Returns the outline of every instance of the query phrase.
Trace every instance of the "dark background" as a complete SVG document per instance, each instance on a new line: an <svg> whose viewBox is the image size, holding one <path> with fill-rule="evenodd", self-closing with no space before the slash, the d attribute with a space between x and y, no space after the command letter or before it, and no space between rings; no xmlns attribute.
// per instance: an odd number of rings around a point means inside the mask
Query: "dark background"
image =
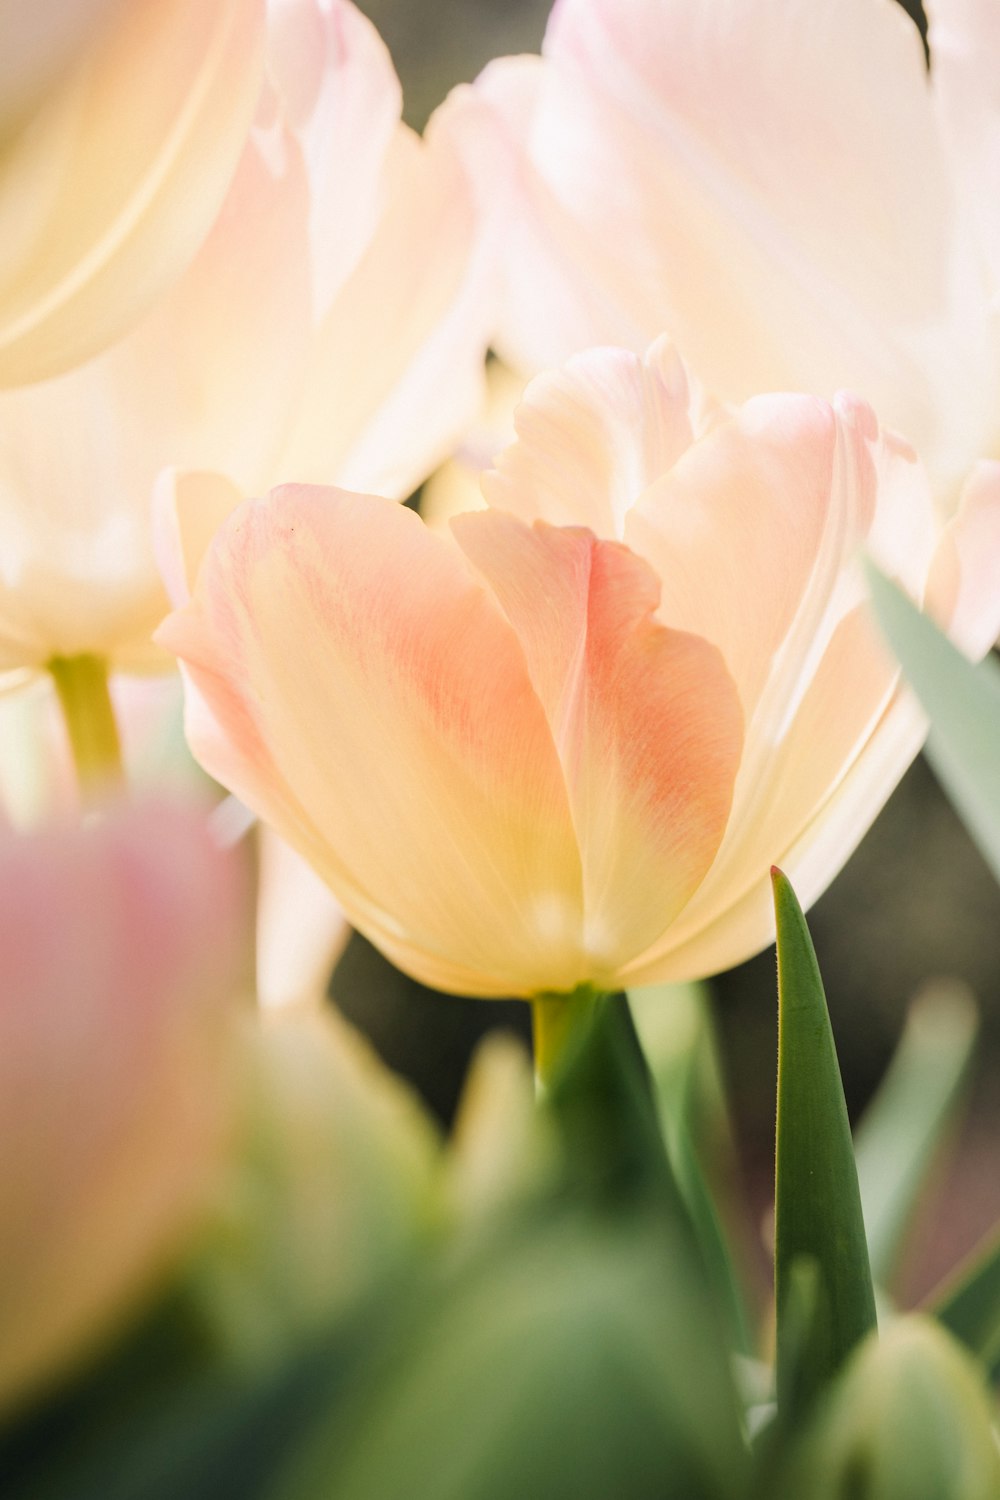
<svg viewBox="0 0 1000 1500"><path fill-rule="evenodd" d="M911 769L860 849L811 913L810 921L828 992L852 1118L860 1113L886 1066L909 1000L921 983L934 976L960 977L976 992L984 1016L968 1115L959 1139L940 1172L937 1192L925 1212L908 1278L912 1294L921 1292L1000 1216L1000 1092L996 1084L1000 1045L1000 893L922 760ZM332 989L342 1008L369 1034L389 1064L413 1079L443 1120L451 1117L471 1047L486 1028L499 1024L529 1036L528 1007L523 1004L458 1000L428 992L396 972L360 938L353 939L338 969ZM492 56L539 49L549 6L542 0L361 0L388 43L403 82L407 118L418 127L454 83L471 79ZM761 1219L770 1201L776 1042L774 950L713 981L721 1045L736 1121L751 1222Z"/></svg>

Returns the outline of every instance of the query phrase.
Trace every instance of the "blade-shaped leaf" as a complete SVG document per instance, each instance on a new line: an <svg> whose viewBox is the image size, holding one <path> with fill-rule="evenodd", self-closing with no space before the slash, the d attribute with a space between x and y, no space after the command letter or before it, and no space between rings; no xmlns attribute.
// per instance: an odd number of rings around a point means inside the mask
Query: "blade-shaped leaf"
<svg viewBox="0 0 1000 1500"><path fill-rule="evenodd" d="M927 1309L958 1339L980 1359L994 1379L1000 1376L1000 1226L997 1226L987 1239L928 1301Z"/></svg>
<svg viewBox="0 0 1000 1500"><path fill-rule="evenodd" d="M974 665L955 647L927 616L922 614L900 588L869 564L868 573L873 601L881 627L932 722L926 752L948 794L996 877L1000 880L1000 665L991 657Z"/></svg>
<svg viewBox="0 0 1000 1500"><path fill-rule="evenodd" d="M891 1283L907 1230L946 1131L960 1103L977 1030L976 1007L967 989L956 983L939 982L927 987L911 1005L904 1032L883 1082L867 1110L856 1133L855 1150L873 1278L884 1287Z"/></svg>
<svg viewBox="0 0 1000 1500"><path fill-rule="evenodd" d="M850 1129L826 1002L815 953L800 906L785 875L773 871L778 950L779 1034L775 1231L775 1288L777 1319L777 1382L779 1409L784 1417L800 1412L817 1390L833 1375L856 1344L876 1326L875 1304ZM806 1348L802 1347L802 1318L795 1294L797 1267L804 1259L814 1262L816 1283Z"/></svg>

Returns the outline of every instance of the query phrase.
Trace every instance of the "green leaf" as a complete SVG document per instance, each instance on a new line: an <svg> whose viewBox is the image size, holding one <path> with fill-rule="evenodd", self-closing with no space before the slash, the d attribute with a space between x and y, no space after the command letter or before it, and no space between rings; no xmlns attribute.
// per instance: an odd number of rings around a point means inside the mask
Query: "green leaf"
<svg viewBox="0 0 1000 1500"><path fill-rule="evenodd" d="M1000 876L1000 665L991 657L972 664L913 603L900 588L869 563L867 570L875 609L881 627L932 723L926 752L950 798L998 880Z"/></svg>
<svg viewBox="0 0 1000 1500"><path fill-rule="evenodd" d="M998 1226L955 1273L928 1300L927 1308L950 1332L979 1358L993 1379L1000 1377L1000 1226Z"/></svg>
<svg viewBox="0 0 1000 1500"><path fill-rule="evenodd" d="M826 1002L813 946L800 906L786 877L775 869L773 876L778 951L779 1041L776 1163L775 1288L777 1323L777 1383L779 1411L784 1419L798 1414L840 1366L857 1343L876 1326L875 1304L850 1129ZM794 1293L801 1279L794 1266L804 1260L814 1262L816 1285L804 1348L800 1300Z"/></svg>
<svg viewBox="0 0 1000 1500"><path fill-rule="evenodd" d="M656 1090L661 1125L676 1177L689 1212L709 1278L728 1323L732 1347L739 1353L752 1358L755 1348L741 1283L711 1185L705 1155L731 1151L730 1127L719 1070L707 986L696 983L662 985L630 992L629 1001Z"/></svg>
<svg viewBox="0 0 1000 1500"><path fill-rule="evenodd" d="M855 1149L873 1277L878 1285L889 1286L895 1271L907 1231L948 1126L954 1121L961 1100L978 1026L976 1007L964 986L942 982L927 987L911 1005L904 1032L883 1082L861 1121L856 1134Z"/></svg>

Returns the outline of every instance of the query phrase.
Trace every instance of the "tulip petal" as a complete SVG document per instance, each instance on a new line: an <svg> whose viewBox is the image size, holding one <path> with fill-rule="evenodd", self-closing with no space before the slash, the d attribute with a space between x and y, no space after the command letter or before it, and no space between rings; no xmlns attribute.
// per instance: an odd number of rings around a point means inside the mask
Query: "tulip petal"
<svg viewBox="0 0 1000 1500"><path fill-rule="evenodd" d="M1000 11L993 0L928 0L929 38L932 60L932 84L948 134L953 166L969 212L979 233L979 247L989 266L994 297L1000 295L1000 43Z"/></svg>
<svg viewBox="0 0 1000 1500"><path fill-rule="evenodd" d="M674 926L628 977L634 983L680 975L679 955L693 952L706 973L747 956L774 935L767 894L770 865L780 863L811 903L840 866L840 860L819 861L811 851L835 845L842 860L854 847L919 747L922 732L920 715L890 712L899 693L898 674L871 617L856 555L863 542L890 560L902 582L919 594L933 554L933 522L927 482L906 446L880 435L869 408L845 398L834 408L803 398L764 398L747 404L737 419L716 429L641 503L637 541L665 572L663 618L684 628L702 628L734 668L749 720L728 833L712 869ZM840 805L842 825L822 839L818 829L833 806ZM708 565L699 529L710 530L719 553ZM851 821L848 807L863 807L866 820ZM683 488L669 487L676 474Z"/></svg>
<svg viewBox="0 0 1000 1500"><path fill-rule="evenodd" d="M371 21L346 0L269 0L269 72L276 85L284 114L302 147L308 174L312 207L309 238L314 252L314 293L316 310L326 311L333 294L353 268L375 228L381 208L380 184L383 161L398 130L402 109L402 91L386 47Z"/></svg>
<svg viewBox="0 0 1000 1500"><path fill-rule="evenodd" d="M224 476L213 473L181 472L171 469L161 473L154 490L154 543L159 569L172 604L177 609L187 602L194 587L198 571L215 535L223 523L243 501L244 495Z"/></svg>
<svg viewBox="0 0 1000 1500"><path fill-rule="evenodd" d="M261 828L259 846L259 885L257 936L257 991L259 1004L264 1011L275 1011L298 1005L315 1006L323 1002L336 960L351 933L343 913L330 889L287 843L270 829Z"/></svg>
<svg viewBox="0 0 1000 1500"><path fill-rule="evenodd" d="M484 397L483 368L492 309L484 295L484 278L488 273L472 191L449 129L430 130L426 142L401 128L390 152L383 185L385 208L361 261L340 288L320 327L304 382L297 420L282 456L282 474L307 482L339 484L405 498L448 454L463 429L470 424Z"/></svg>
<svg viewBox="0 0 1000 1500"><path fill-rule="evenodd" d="M510 288L519 321L498 347L518 364L551 363L575 351L558 338L587 323L591 341L610 339L639 348L666 328L711 390L731 401L776 388L832 394L843 385L862 391L891 425L916 437L953 472L971 451L983 451L998 400L995 364L983 318L983 289L974 258L959 237L947 160L931 101L918 32L900 8L867 0L764 3L726 0L640 0L624 8L607 0L563 0L549 22L540 82L512 63L487 71L480 84L509 137L527 154L523 207L543 268L522 252L511 273L525 281ZM557 264L574 267L552 309L539 293L550 290ZM587 306L572 318L565 305L579 279L587 286ZM515 347L526 328L531 347Z"/></svg>
<svg viewBox="0 0 1000 1500"><path fill-rule="evenodd" d="M997 560L1000 556L1000 461L983 461L974 469L963 489L959 509L940 537L928 583L927 604L956 645L975 660L982 658L1000 636L1000 590L997 573Z"/></svg>
<svg viewBox="0 0 1000 1500"><path fill-rule="evenodd" d="M161 626L158 639L181 658L189 681L188 735L201 763L289 840L331 886L352 923L419 978L442 989L494 994L572 989L579 980L580 865L559 762L514 632L452 544L428 532L415 514L379 498L291 486L243 507L224 529L203 565L192 604Z"/></svg>
<svg viewBox="0 0 1000 1500"><path fill-rule="evenodd" d="M87 357L124 330L193 255L217 211L234 168L258 98L264 29L262 4L254 0L147 0L124 6L68 82L0 162L0 384L19 384L48 377Z"/></svg>
<svg viewBox="0 0 1000 1500"><path fill-rule="evenodd" d="M720 653L698 637L666 629L653 621L660 594L658 580L644 562L619 543L600 541L583 528L556 528L539 521L533 527L498 511L456 517L451 527L460 545L489 583L518 636L563 765L584 872L584 943L592 981L612 987L620 967L657 937L690 897L714 858L726 825L742 743L742 713Z"/></svg>
<svg viewBox="0 0 1000 1500"><path fill-rule="evenodd" d="M570 360L561 369L540 375L529 385L514 417L516 440L496 460L496 471L483 475L483 491L489 504L528 519L544 519L555 525L585 525L604 538L623 538L627 511L642 492L671 467L692 442L691 395L685 370L669 342L660 340L644 360L624 349L591 350Z"/></svg>

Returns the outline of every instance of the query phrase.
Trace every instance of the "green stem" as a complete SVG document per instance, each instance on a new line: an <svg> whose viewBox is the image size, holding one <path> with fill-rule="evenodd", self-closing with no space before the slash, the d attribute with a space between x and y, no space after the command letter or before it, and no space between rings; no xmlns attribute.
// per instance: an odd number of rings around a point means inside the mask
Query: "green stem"
<svg viewBox="0 0 1000 1500"><path fill-rule="evenodd" d="M107 665L103 658L86 654L74 657L54 657L47 665L55 684L74 759L82 801L91 801L123 781L123 768L118 729L108 687Z"/></svg>
<svg viewBox="0 0 1000 1500"><path fill-rule="evenodd" d="M543 1094L550 1084L570 1037L589 1020L600 997L599 993L586 985L569 994L542 994L532 999L533 1040L536 1082L539 1095Z"/></svg>

